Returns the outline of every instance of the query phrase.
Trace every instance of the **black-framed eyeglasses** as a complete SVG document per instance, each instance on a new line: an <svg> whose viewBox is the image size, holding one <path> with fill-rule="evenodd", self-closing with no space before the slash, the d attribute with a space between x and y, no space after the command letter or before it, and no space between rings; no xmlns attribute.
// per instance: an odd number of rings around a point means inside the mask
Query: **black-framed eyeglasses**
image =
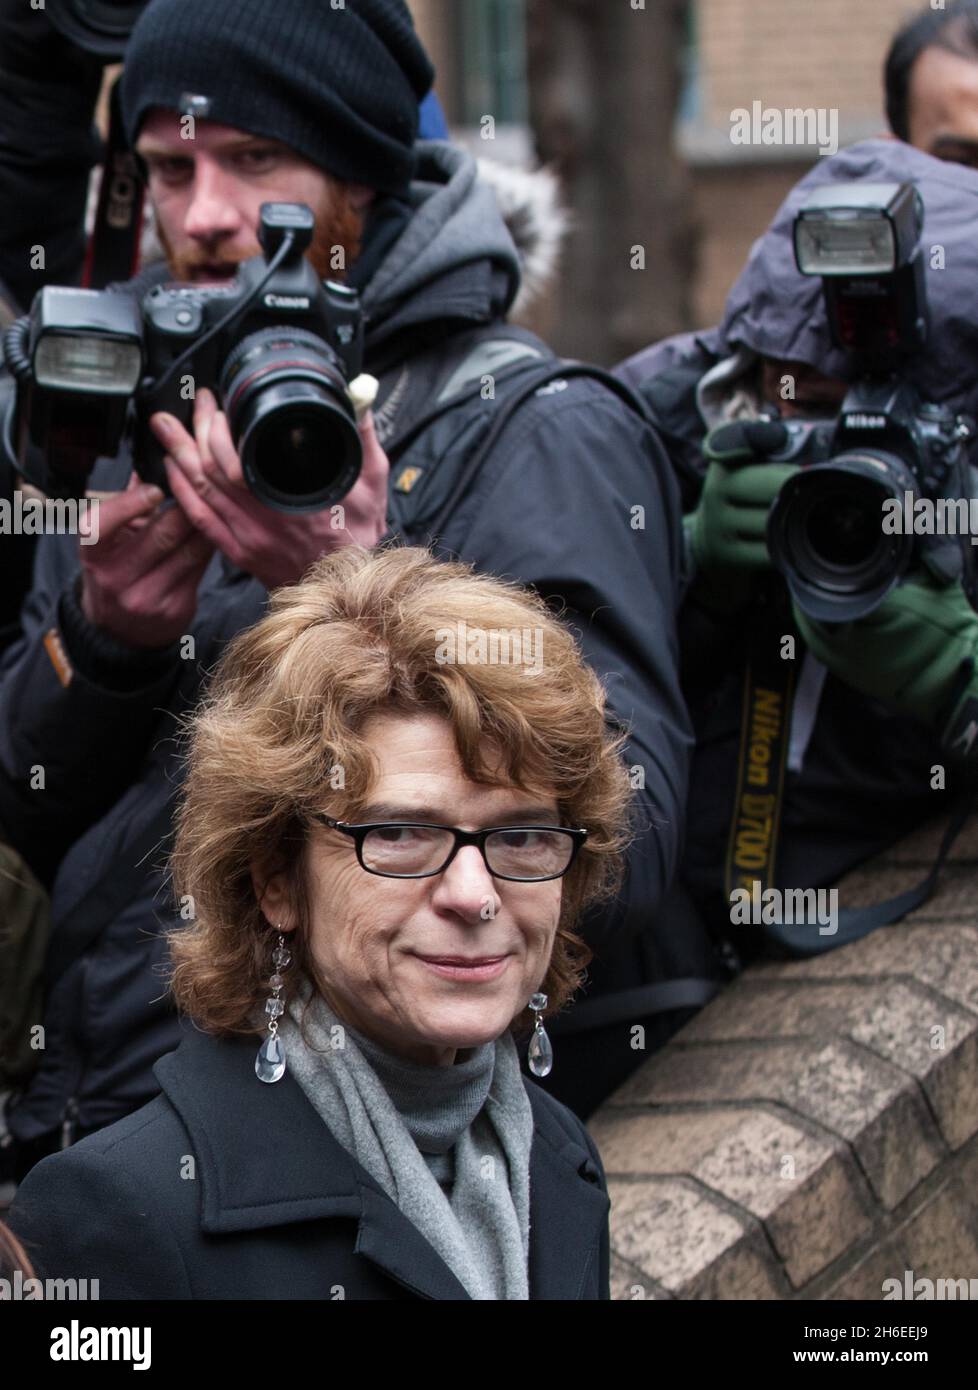
<svg viewBox="0 0 978 1390"><path fill-rule="evenodd" d="M542 825L492 827L472 832L444 825L402 821L353 824L339 821L322 813L314 819L354 839L359 865L374 875L397 878L423 878L444 872L463 845L476 845L491 876L518 882L548 881L566 874L587 838L588 830Z"/></svg>

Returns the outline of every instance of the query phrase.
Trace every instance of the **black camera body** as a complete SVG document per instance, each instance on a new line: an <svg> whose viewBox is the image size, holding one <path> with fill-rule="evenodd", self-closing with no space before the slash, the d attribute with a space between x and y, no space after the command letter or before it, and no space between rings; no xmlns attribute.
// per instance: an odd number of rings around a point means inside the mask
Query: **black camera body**
<svg viewBox="0 0 978 1390"><path fill-rule="evenodd" d="M771 458L798 463L801 470L782 486L768 520L768 549L800 609L815 620L840 623L870 614L919 559L946 578L960 577L970 596L976 587L973 551L968 537L917 537L912 526L917 501L969 499L973 490L968 445L974 434L974 423L943 405L923 400L900 370L927 342L928 322L922 259L918 244L923 210L913 185L827 186L795 219L796 262L804 274L821 273L832 342L850 353L858 371L835 421L783 420L787 441ZM887 515L900 515L900 526L884 525Z"/></svg>
<svg viewBox="0 0 978 1390"><path fill-rule="evenodd" d="M155 286L138 305L125 293L46 287L36 296L31 313L4 334L5 356L18 384L14 429L7 431L7 447L19 472L51 497L80 496L96 458L114 456L127 435L139 476L168 492L163 449L148 423L153 412L168 411L191 431L196 392L207 387L225 412L247 485L265 505L284 511L312 511L337 503L355 483L363 461L355 411L347 387L362 369L363 334L358 295L348 287L319 279L303 253L314 231L312 212L302 204L263 204L259 232L263 254L244 262L228 284Z"/></svg>
<svg viewBox="0 0 978 1390"><path fill-rule="evenodd" d="M913 499L965 495L969 486L968 423L945 406L921 400L912 385L895 378L859 380L849 390L836 421L784 421L789 442L771 458L799 464L804 471L784 484L773 508L767 536L773 563L785 575L797 604L812 618L833 622L847 621L870 612L892 590L914 562L917 540L910 531L883 528L882 503L888 499L912 513ZM970 572L970 551L962 556Z"/></svg>

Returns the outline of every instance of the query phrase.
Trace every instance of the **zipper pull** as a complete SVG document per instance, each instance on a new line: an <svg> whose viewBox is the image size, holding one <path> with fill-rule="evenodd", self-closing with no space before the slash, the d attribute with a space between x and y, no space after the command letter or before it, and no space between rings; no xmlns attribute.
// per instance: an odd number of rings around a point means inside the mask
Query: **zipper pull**
<svg viewBox="0 0 978 1390"><path fill-rule="evenodd" d="M69 1098L66 1104L61 1129L61 1151L67 1148L72 1144L77 1122L78 1107L75 1098Z"/></svg>

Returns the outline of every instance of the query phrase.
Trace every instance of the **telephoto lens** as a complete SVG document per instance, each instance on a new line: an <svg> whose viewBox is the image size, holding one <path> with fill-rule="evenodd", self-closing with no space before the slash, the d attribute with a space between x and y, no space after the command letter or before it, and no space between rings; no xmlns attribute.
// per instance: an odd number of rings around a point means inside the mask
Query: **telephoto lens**
<svg viewBox="0 0 978 1390"><path fill-rule="evenodd" d="M348 493L358 479L363 457L354 409L340 358L321 337L301 328L267 327L244 337L228 356L220 376L219 391L246 482L256 497L269 507L285 511L317 510L335 504Z"/></svg>

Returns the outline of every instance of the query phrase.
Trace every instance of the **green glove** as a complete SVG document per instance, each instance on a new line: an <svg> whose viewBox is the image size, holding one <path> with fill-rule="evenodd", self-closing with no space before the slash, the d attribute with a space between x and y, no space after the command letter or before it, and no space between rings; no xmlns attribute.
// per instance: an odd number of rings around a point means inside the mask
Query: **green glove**
<svg viewBox="0 0 978 1390"><path fill-rule="evenodd" d="M785 481L797 471L797 465L755 461L781 446L785 437L784 427L776 422L746 421L719 426L708 434L703 446L704 457L710 461L699 504L686 520L691 548L698 572L770 570L771 566L765 535L770 509Z"/></svg>
<svg viewBox="0 0 978 1390"><path fill-rule="evenodd" d="M978 696L974 667L978 644L978 617L958 581L941 587L928 576L917 576L896 588L872 613L861 619L840 625L813 622L793 604L795 621L809 649L835 675L851 687L935 726L940 722L939 732L946 735L966 698Z"/></svg>

